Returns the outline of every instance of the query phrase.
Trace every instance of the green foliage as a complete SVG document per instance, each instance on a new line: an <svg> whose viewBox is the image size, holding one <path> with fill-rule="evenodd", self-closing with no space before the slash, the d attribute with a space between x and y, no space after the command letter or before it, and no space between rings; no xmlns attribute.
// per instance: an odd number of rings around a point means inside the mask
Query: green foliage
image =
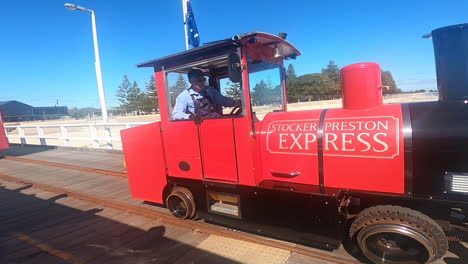
<svg viewBox="0 0 468 264"><path fill-rule="evenodd" d="M334 61L330 61L328 65L324 68L322 70L322 75L326 75L331 81L331 82L335 83L340 84L340 69L338 65L336 65Z"/></svg>
<svg viewBox="0 0 468 264"><path fill-rule="evenodd" d="M118 86L118 91L117 89L116 96L117 98L120 103L120 108L124 109L129 110L130 106L129 99L131 92L131 88L132 86L126 74L123 75L122 83Z"/></svg>
<svg viewBox="0 0 468 264"><path fill-rule="evenodd" d="M330 61L328 65L324 68L323 68L321 73L306 74L298 77L293 78L289 77L287 82L288 100L290 102L336 99L341 97L340 68L334 61ZM390 88L383 91L384 94L394 94L401 93L401 90L397 87L390 71L382 71L382 84ZM290 76L294 69L293 67L288 67L287 76Z"/></svg>
<svg viewBox="0 0 468 264"><path fill-rule="evenodd" d="M69 116L76 119L81 119L89 117L96 115L100 115L101 113L100 109L94 108L89 108L91 107L85 108L80 108L74 107L70 109L69 110Z"/></svg>
<svg viewBox="0 0 468 264"><path fill-rule="evenodd" d="M187 82L184 79L182 74L179 74L178 78L175 84L171 87L170 86L171 102L173 106L175 105L175 101L178 95L183 91L189 88L189 86Z"/></svg>
<svg viewBox="0 0 468 264"><path fill-rule="evenodd" d="M145 99L144 104L142 110L148 113L153 112L157 112L158 108L159 108L159 104L158 100L156 87L154 75L151 75L149 82L146 84Z"/></svg>
<svg viewBox="0 0 468 264"><path fill-rule="evenodd" d="M137 82L135 80L132 85L129 80L127 75L124 75L121 83L118 88L116 95L120 103L119 108L129 112L138 111L138 112L142 111L148 113L157 110L157 99L155 83L154 76L151 76L149 83L146 84L146 91L142 91L139 87Z"/></svg>
<svg viewBox="0 0 468 264"><path fill-rule="evenodd" d="M293 64L289 64L286 72L286 77L288 81L292 81L297 78L294 68Z"/></svg>
<svg viewBox="0 0 468 264"><path fill-rule="evenodd" d="M231 98L235 100L240 100L241 98L241 94L240 83L233 83L229 81L225 84L228 86L225 90L226 96Z"/></svg>
<svg viewBox="0 0 468 264"><path fill-rule="evenodd" d="M128 99L129 106L130 110L140 110L143 104L143 101L144 95L139 87L137 82L135 81L134 80L133 84L130 89Z"/></svg>
<svg viewBox="0 0 468 264"><path fill-rule="evenodd" d="M266 98L268 95L268 90L267 85L262 79L260 82L255 85L252 95L252 100L255 106L256 105L261 105L266 104Z"/></svg>
<svg viewBox="0 0 468 264"><path fill-rule="evenodd" d="M398 94L402 92L401 89L397 88L396 84L390 71L382 71L381 77L382 75L382 85L384 86L388 86L388 89L384 89L383 92L385 94Z"/></svg>
<svg viewBox="0 0 468 264"><path fill-rule="evenodd" d="M266 82L262 79L260 82L256 84L253 90L252 97L252 101L254 106L266 105L271 104L276 104L281 103L281 96L282 92L280 84L274 88L271 82Z"/></svg>
<svg viewBox="0 0 468 264"><path fill-rule="evenodd" d="M340 67L333 62L335 61L331 61L325 68L323 68L321 73L315 73L303 75L295 78L289 78L287 85L288 87L288 101L291 102L307 101L320 100L324 100L340 98L341 94L340 73ZM288 67L287 75L290 75L294 68L293 67Z"/></svg>

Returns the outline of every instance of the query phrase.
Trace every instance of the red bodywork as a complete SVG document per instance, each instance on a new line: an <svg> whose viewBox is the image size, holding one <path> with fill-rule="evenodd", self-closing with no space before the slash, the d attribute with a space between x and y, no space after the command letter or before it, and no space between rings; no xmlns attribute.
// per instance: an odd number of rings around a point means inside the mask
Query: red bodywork
<svg viewBox="0 0 468 264"><path fill-rule="evenodd" d="M404 147L401 105L383 105L380 67L374 63L364 63L351 65L342 69L343 109L320 110L293 112L284 111L267 114L261 122L252 114L247 57L268 62L283 67L283 59L272 55L280 47L285 57L301 54L291 44L275 36L257 33L253 42L250 34L240 40L240 48L226 48L223 43L205 48L212 55L199 54L203 49L197 49L140 65L154 67L162 122L128 129L121 132L132 194L136 198L163 203L163 193L169 177L209 182L218 182L236 185L272 188L279 183L286 183L304 187L308 192L336 195L342 190L354 190L390 193L400 195L404 194ZM222 55L221 48L225 48L228 52L237 51L241 58L244 112L242 117L205 120L198 126L192 121L170 121L166 74L165 69L168 65L172 67ZM285 90L284 70L281 82Z"/></svg>
<svg viewBox="0 0 468 264"><path fill-rule="evenodd" d="M5 149L9 147L8 139L6 135L3 123L3 119L0 111L0 149Z"/></svg>
<svg viewBox="0 0 468 264"><path fill-rule="evenodd" d="M135 198L159 203L163 203L163 190L166 185L166 181L165 164L163 150L160 131L160 122L150 124L136 127L132 129L123 130L121 134L125 156L126 165L127 169L131 192Z"/></svg>

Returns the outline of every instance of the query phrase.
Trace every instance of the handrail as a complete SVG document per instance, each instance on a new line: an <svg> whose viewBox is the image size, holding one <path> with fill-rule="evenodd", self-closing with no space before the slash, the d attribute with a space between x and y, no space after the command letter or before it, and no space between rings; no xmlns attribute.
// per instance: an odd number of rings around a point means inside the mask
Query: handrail
<svg viewBox="0 0 468 264"><path fill-rule="evenodd" d="M71 124L52 124L18 125L4 125L5 132L10 142L11 142L18 138L21 144L32 144L27 142L27 139L39 139L39 145L49 145L46 140L59 140L63 141L62 144L52 144L50 145L81 146L80 144L77 145L76 141L83 141L92 142L92 148L104 148L113 149L117 146L112 141L121 141L120 137L112 137L112 129L120 130L150 123L151 122L121 122L119 123L93 123ZM59 136L55 135L57 131L50 133L45 133L45 130L52 128L60 128ZM69 128L81 128L85 128L85 130L75 131L70 131ZM104 136L99 136L99 130L103 130ZM35 131L32 135L27 135L25 130L29 130L28 133L29 134ZM101 142L105 142L104 147L101 146ZM16 130L17 134L12 133Z"/></svg>

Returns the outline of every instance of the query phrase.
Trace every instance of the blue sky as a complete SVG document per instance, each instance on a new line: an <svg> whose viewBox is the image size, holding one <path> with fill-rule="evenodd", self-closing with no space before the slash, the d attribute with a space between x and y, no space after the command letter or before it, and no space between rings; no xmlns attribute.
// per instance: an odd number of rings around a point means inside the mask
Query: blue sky
<svg viewBox="0 0 468 264"><path fill-rule="evenodd" d="M0 100L17 100L36 106L46 106L55 105L57 98L60 105L83 107L99 107L99 102L94 65L94 58L90 14L86 12L72 11L63 8L64 3L69 2L93 9L96 13L102 68L107 101L110 107L118 106L115 94L124 73L131 81L136 80L142 89L152 73L150 68L136 68L135 64L179 52L185 50L181 0L142 0L136 1L106 0L49 0L45 1L29 0L3 0L0 12L0 80ZM468 1L399 1L346 1L290 0L286 1L246 0L229 1L211 0L191 0L202 43L223 39L242 33L253 31L261 31L271 33L288 32L288 39L304 54L292 62L298 75L320 71L332 59L341 67L358 62L370 61L380 63L383 69L391 71L400 88L407 90L436 88L432 41L420 37L435 28L468 22Z"/></svg>

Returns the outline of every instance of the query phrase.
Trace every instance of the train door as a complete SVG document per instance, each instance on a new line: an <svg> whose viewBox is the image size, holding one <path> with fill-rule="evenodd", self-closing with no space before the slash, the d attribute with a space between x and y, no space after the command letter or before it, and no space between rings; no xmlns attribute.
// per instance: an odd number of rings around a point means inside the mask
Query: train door
<svg viewBox="0 0 468 264"><path fill-rule="evenodd" d="M169 176L202 180L209 180L229 182L238 182L237 169L237 164L235 142L235 137L232 117L227 115L220 118L203 120L202 124L196 124L191 120L178 120L172 115L175 104L175 99L182 91L187 90L190 86L185 74L168 72L167 76L168 90L168 104L171 104L169 109L167 122L163 122L163 138L165 149L167 171Z"/></svg>
<svg viewBox="0 0 468 264"><path fill-rule="evenodd" d="M4 129L3 120L0 111L0 149L4 149L9 147L8 140L6 136L5 130Z"/></svg>
<svg viewBox="0 0 468 264"><path fill-rule="evenodd" d="M232 118L224 118L218 119L204 120L202 124L199 125L199 135L200 145L203 167L203 172L205 180L214 180L232 182L237 182L237 167L235 143L234 137L235 138Z"/></svg>

